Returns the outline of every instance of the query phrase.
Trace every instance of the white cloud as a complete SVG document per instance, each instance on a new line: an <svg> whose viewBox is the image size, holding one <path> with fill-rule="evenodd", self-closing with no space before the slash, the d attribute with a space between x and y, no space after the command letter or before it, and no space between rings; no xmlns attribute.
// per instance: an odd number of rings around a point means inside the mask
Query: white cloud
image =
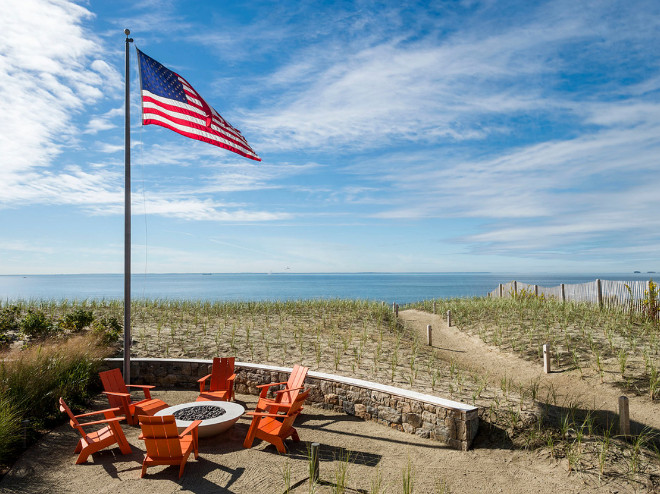
<svg viewBox="0 0 660 494"><path fill-rule="evenodd" d="M72 114L82 109L84 105L101 97L98 87L101 81L97 74L86 67L89 58L100 51L99 47L80 25L93 14L79 5L57 0L22 0L5 6L0 17L0 51L3 55L0 61L0 107L3 117L0 121L0 151L4 170L18 172L38 166L47 166L72 137Z"/></svg>

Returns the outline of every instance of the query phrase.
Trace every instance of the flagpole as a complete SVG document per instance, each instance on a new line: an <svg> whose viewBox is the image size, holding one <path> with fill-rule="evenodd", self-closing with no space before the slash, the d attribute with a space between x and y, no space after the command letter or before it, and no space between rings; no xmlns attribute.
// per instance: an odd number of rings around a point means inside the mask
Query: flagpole
<svg viewBox="0 0 660 494"><path fill-rule="evenodd" d="M125 45L125 217L124 240L124 351L123 374L124 380L126 384L130 384L130 357L131 335L131 190L130 167L130 95L129 52L129 44L134 40L128 37L130 33L130 29L125 29L124 32L126 36Z"/></svg>

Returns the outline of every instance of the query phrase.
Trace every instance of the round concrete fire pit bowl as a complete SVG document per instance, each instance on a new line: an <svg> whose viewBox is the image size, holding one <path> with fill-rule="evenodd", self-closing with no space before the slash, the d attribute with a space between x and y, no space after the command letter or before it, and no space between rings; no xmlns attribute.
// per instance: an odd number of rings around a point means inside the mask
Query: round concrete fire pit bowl
<svg viewBox="0 0 660 494"><path fill-rule="evenodd" d="M245 411L244 407L236 403L231 402L213 401L204 401L200 402L195 402L185 403L169 407L159 411L155 414L156 416L175 415L177 427L180 433L196 419L203 421L198 428L198 437L208 437L216 435L229 429L239 418ZM176 418L177 412L185 413L192 420L185 420ZM212 418L203 418L209 415L218 415ZM194 416L199 414L199 419ZM194 409L199 407L199 411ZM220 410L211 410L215 408ZM225 410L223 414L221 410Z"/></svg>

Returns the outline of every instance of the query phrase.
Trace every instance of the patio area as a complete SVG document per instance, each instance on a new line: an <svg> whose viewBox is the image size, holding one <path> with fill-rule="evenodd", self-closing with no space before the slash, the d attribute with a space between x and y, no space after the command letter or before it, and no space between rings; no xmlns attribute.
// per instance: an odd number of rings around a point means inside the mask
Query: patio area
<svg viewBox="0 0 660 494"><path fill-rule="evenodd" d="M0 492L42 493L53 492L166 493L170 492L227 493L286 492L285 475L289 468L291 492L309 492L307 449L312 442L320 442L320 485L316 492L332 492L337 482L335 473L346 466L348 492L370 492L378 477L382 477L380 492L401 492L403 469L411 462L415 492L433 492L445 482L451 492L511 492L527 490L550 492L566 489L565 475L547 475L554 463L536 459L534 465L516 451L506 455L486 445L469 452L459 452L438 443L351 416L306 405L295 424L301 439L300 443L286 442L290 453L280 456L273 445L257 440L251 449L243 449L242 444L251 421L244 415L230 430L217 436L199 439L199 460L190 457L182 478L178 479L178 467L159 466L149 468L146 478L140 479L141 463L145 452L144 443L138 439L140 428L123 424L123 429L133 450L131 455L122 455L116 447L94 454L86 464L76 465L73 451L80 436L66 423L48 434L19 458L11 470L0 482ZM155 390L153 395L172 405L196 400L197 391ZM256 396L238 394L235 400L249 411L254 409ZM104 397L99 396L95 409L108 407ZM347 461L343 451L349 452Z"/></svg>

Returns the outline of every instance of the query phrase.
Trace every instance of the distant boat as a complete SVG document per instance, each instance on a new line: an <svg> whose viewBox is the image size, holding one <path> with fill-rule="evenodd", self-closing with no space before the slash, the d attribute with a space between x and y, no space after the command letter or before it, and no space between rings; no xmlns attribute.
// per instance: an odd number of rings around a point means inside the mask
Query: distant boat
<svg viewBox="0 0 660 494"><path fill-rule="evenodd" d="M647 271L648 274L653 274L657 272L654 271Z"/></svg>
<svg viewBox="0 0 660 494"><path fill-rule="evenodd" d="M634 272L635 274L639 274L642 272L640 271L635 270Z"/></svg>
<svg viewBox="0 0 660 494"><path fill-rule="evenodd" d="M213 274L214 273L202 273L203 276L209 276Z"/></svg>

